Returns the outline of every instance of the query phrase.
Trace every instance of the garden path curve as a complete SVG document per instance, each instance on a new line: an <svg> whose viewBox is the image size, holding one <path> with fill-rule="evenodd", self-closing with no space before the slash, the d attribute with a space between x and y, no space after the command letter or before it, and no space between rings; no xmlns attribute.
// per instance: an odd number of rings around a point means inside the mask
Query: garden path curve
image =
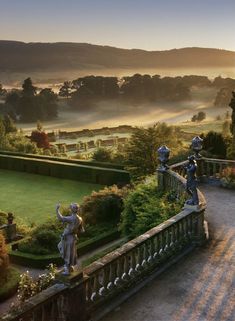
<svg viewBox="0 0 235 321"><path fill-rule="evenodd" d="M199 188L205 195L207 202L206 218L209 223L210 240L206 246L196 249L149 284L143 288L114 311L101 320L104 321L186 321L235 321L235 191L226 190L215 186L203 185Z"/></svg>

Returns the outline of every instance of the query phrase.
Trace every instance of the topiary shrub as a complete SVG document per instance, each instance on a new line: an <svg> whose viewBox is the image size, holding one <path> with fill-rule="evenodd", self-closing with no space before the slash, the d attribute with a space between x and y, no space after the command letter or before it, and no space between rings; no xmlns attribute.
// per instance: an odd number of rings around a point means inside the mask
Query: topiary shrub
<svg viewBox="0 0 235 321"><path fill-rule="evenodd" d="M8 268L9 266L9 259L5 242L4 236L0 233L0 285L4 283L6 281Z"/></svg>
<svg viewBox="0 0 235 321"><path fill-rule="evenodd" d="M127 192L127 188L120 189L115 185L110 187L106 187L98 192L94 192L89 196L85 197L83 202L81 206L82 210L82 215L86 224L94 224L108 222L119 222L121 213L123 209L123 199Z"/></svg>
<svg viewBox="0 0 235 321"><path fill-rule="evenodd" d="M121 222L119 228L123 235L132 238L140 235L161 223L180 212L183 204L183 200L178 200L176 194L172 192L164 194L158 190L156 184L152 182L148 184L141 184L137 185L135 189L130 192L124 201L124 209L121 215Z"/></svg>

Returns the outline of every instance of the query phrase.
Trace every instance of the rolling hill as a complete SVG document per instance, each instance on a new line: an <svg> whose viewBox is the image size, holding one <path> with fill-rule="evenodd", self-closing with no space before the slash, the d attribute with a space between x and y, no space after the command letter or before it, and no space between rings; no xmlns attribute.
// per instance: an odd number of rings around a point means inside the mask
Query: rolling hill
<svg viewBox="0 0 235 321"><path fill-rule="evenodd" d="M148 51L137 49L123 49L107 46L94 45L85 43L28 43L13 41L0 40L0 72L10 73L15 72L24 72L35 71L46 72L55 71L84 70L115 69L119 68L123 69L148 68L190 68L235 67L235 52L220 49L200 48L195 47L191 48L174 49L165 51Z"/></svg>

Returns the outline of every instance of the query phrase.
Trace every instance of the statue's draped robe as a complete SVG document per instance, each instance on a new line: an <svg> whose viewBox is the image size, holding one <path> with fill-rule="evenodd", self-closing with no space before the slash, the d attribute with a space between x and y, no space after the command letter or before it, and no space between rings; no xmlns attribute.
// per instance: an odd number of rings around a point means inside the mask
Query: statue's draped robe
<svg viewBox="0 0 235 321"><path fill-rule="evenodd" d="M70 215L72 216L64 216L60 219L63 223L67 223L67 225L61 237L61 241L59 242L58 247L59 251L67 266L72 266L77 264L77 251L76 246L77 238L77 234L79 230L80 224L82 224L82 220L81 219L78 215L74 214Z"/></svg>

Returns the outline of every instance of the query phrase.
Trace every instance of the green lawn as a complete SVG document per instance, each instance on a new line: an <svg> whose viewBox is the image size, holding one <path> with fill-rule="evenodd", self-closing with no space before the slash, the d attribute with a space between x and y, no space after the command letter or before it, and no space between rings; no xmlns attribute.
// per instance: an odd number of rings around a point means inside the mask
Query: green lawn
<svg viewBox="0 0 235 321"><path fill-rule="evenodd" d="M66 206L73 202L81 202L84 196L89 195L94 190L98 190L102 188L102 185L86 183L68 180L45 176L13 171L4 170L0 169L0 209L7 212L13 212L15 216L23 219L27 223L40 223L46 220L47 218L55 215L55 204L59 202Z"/></svg>

